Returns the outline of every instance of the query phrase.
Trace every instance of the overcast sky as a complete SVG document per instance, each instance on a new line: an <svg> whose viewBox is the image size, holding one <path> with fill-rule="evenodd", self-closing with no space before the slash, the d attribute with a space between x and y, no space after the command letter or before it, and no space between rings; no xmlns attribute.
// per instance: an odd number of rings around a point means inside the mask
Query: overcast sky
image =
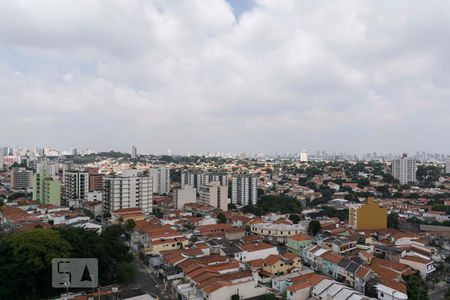
<svg viewBox="0 0 450 300"><path fill-rule="evenodd" d="M73 147L103 150L128 150L135 144L141 152L165 152L168 148L177 153L192 151L273 152L297 151L301 149L354 152L412 152L416 150L450 153L450 1L363 1L237 0L116 0L2 0L0 4L0 146L52 146L59 149Z"/></svg>

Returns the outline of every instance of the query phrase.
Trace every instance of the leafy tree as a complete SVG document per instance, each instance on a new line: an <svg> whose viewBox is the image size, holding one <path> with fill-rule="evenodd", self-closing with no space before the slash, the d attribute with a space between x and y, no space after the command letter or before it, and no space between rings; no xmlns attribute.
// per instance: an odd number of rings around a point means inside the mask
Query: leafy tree
<svg viewBox="0 0 450 300"><path fill-rule="evenodd" d="M398 218L399 220L399 215L396 213L390 213L388 216L387 220L387 224L388 228L398 228L399 223Z"/></svg>
<svg viewBox="0 0 450 300"><path fill-rule="evenodd" d="M349 215L349 211L347 208L339 210L333 207L327 206L323 206L322 209L329 217L336 217L340 219L342 221L348 220Z"/></svg>
<svg viewBox="0 0 450 300"><path fill-rule="evenodd" d="M291 220L294 224L298 224L299 223L301 219L299 215L297 214L290 214L289 216L289 220Z"/></svg>
<svg viewBox="0 0 450 300"><path fill-rule="evenodd" d="M60 235L54 230L41 228L31 230L11 236L7 240L3 242L3 251L8 250L8 254L0 253L0 257L6 257L6 261L0 264L0 274L8 275L6 288L3 293L11 296L4 298L16 298L33 297L31 298L45 297L52 293L51 282L51 263L53 258L64 257L70 257L71 245L62 239ZM10 281L14 278L14 282Z"/></svg>
<svg viewBox="0 0 450 300"><path fill-rule="evenodd" d="M321 229L321 225L319 221L315 220L311 220L308 226L308 233L313 236L314 236L318 233L319 233Z"/></svg>
<svg viewBox="0 0 450 300"><path fill-rule="evenodd" d="M234 294L231 296L231 300L240 300L240 298L239 294Z"/></svg>
<svg viewBox="0 0 450 300"><path fill-rule="evenodd" d="M156 208L153 209L153 214L158 218L163 218L164 215L162 211L160 210L162 209Z"/></svg>
<svg viewBox="0 0 450 300"><path fill-rule="evenodd" d="M226 223L227 220L224 214L223 213L219 213L217 217L219 223L223 224Z"/></svg>
<svg viewBox="0 0 450 300"><path fill-rule="evenodd" d="M274 293L273 295L272 293L270 294L266 294L263 296L263 300L276 300L277 298Z"/></svg>
<svg viewBox="0 0 450 300"><path fill-rule="evenodd" d="M408 299L413 300L429 300L428 291L427 287L426 287L425 283L420 276L420 273L416 272L416 273L407 276L403 276L407 289Z"/></svg>
<svg viewBox="0 0 450 300"><path fill-rule="evenodd" d="M237 209L237 208L236 204L232 203L229 203L228 206L228 210L233 210Z"/></svg>
<svg viewBox="0 0 450 300"><path fill-rule="evenodd" d="M135 271L135 267L132 263L128 262L123 262L119 263L117 268L118 272L118 278L119 282L129 282L133 277Z"/></svg>
<svg viewBox="0 0 450 300"><path fill-rule="evenodd" d="M128 219L125 223L125 229L127 232L131 232L136 226L136 222L132 219Z"/></svg>

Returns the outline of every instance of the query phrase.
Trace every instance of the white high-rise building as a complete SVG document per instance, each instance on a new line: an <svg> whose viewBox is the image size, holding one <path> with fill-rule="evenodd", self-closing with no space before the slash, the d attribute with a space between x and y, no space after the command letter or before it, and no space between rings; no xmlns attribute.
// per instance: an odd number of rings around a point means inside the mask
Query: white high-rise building
<svg viewBox="0 0 450 300"><path fill-rule="evenodd" d="M138 174L137 170L128 170L121 175L123 176L111 176L103 178L103 204L105 212L112 212L119 209L126 208L132 208L139 207L146 213L152 212L152 177Z"/></svg>
<svg viewBox="0 0 450 300"><path fill-rule="evenodd" d="M300 160L300 162L308 162L308 154L306 150L305 149L301 149L303 150L301 151L299 156Z"/></svg>
<svg viewBox="0 0 450 300"><path fill-rule="evenodd" d="M36 172L39 173L42 171L44 171L47 175L49 177L53 177L51 178L58 179L59 177L59 168L58 164L49 161L45 161L45 160L38 163L37 162L36 168Z"/></svg>
<svg viewBox="0 0 450 300"><path fill-rule="evenodd" d="M65 200L86 200L89 192L89 173L80 171L66 171L64 175Z"/></svg>
<svg viewBox="0 0 450 300"><path fill-rule="evenodd" d="M168 194L170 190L170 169L167 165L163 164L159 165L154 165L151 170L151 174L153 179L153 193L160 194Z"/></svg>
<svg viewBox="0 0 450 300"><path fill-rule="evenodd" d="M399 180L400 184L406 184L410 182L415 182L416 180L416 172L417 168L415 159L411 158L408 158L406 154L403 154L401 158L397 159L395 159L392 163L392 176L397 179Z"/></svg>
<svg viewBox="0 0 450 300"><path fill-rule="evenodd" d="M131 151L131 157L132 159L136 159L138 157L137 153L137 149L136 146L132 146Z"/></svg>
<svg viewBox="0 0 450 300"><path fill-rule="evenodd" d="M173 194L174 207L179 210L183 210L184 209L184 205L190 203L196 203L197 201L197 193L195 188L188 185L186 185L182 188L178 188L174 189Z"/></svg>
<svg viewBox="0 0 450 300"><path fill-rule="evenodd" d="M450 159L448 159L446 163L446 174L450 174Z"/></svg>
<svg viewBox="0 0 450 300"><path fill-rule="evenodd" d="M209 205L213 207L219 208L224 211L228 211L228 187L221 185L219 181L214 181L200 187L199 190L199 196L198 203Z"/></svg>
<svg viewBox="0 0 450 300"><path fill-rule="evenodd" d="M0 147L0 170L2 170L4 165L4 157L2 149L2 147Z"/></svg>
<svg viewBox="0 0 450 300"><path fill-rule="evenodd" d="M234 174L232 178L232 194L231 203L245 206L251 204L256 204L257 200L257 179L255 176L248 174Z"/></svg>

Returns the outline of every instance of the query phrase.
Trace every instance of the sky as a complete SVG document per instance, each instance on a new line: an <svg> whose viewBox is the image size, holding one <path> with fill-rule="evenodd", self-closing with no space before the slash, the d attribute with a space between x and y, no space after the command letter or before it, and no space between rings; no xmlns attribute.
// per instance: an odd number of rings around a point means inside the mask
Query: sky
<svg viewBox="0 0 450 300"><path fill-rule="evenodd" d="M140 152L162 153L170 149L175 153L190 152L295 152L299 150L362 153L367 152L396 153L422 151L450 153L450 1L382 1L222 0L40 0L2 0L0 4L0 146L50 146L60 149L71 147L128 151L135 144Z"/></svg>

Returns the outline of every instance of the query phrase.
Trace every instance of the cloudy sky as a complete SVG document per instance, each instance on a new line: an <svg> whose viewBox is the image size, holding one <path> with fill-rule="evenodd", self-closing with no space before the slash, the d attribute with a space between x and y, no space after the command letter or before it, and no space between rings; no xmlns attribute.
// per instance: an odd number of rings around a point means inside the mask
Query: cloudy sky
<svg viewBox="0 0 450 300"><path fill-rule="evenodd" d="M43 146L127 150L134 144L143 152L165 152L168 148L177 153L191 151L274 152L296 151L300 149L355 152L398 152L420 150L450 153L450 1L354 1L246 0L52 0L1 0L0 8L0 145Z"/></svg>

